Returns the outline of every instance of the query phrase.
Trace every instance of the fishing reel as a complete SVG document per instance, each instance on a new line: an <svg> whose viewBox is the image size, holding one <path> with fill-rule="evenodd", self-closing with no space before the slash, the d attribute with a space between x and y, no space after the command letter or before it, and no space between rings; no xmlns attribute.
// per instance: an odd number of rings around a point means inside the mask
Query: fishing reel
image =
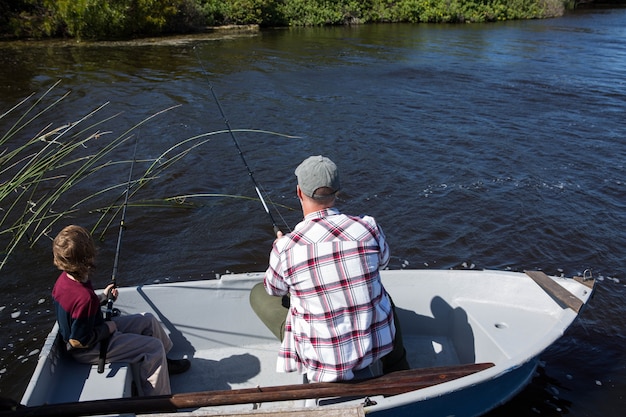
<svg viewBox="0 0 626 417"><path fill-rule="evenodd" d="M105 320L109 320L110 318L115 317L121 316L121 310L117 308L113 307L109 308L108 306L104 306L106 307L102 309L103 317L105 317Z"/></svg>

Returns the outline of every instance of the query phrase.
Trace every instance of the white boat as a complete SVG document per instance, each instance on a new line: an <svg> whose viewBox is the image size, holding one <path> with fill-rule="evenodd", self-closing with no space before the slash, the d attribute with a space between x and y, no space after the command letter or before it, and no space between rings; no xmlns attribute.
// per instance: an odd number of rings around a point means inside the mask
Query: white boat
<svg viewBox="0 0 626 417"><path fill-rule="evenodd" d="M391 374L353 391L343 391L349 384L330 384L330 391L310 391L326 385L304 384L301 374L275 372L279 343L252 311L248 299L251 287L262 280L262 273L226 275L214 280L177 282L122 288L115 306L124 314L150 312L157 316L170 333L175 346L170 356L191 358L192 366L189 372L171 377L173 395L156 403L149 398L133 397L133 368L124 364L109 364L103 374L98 374L95 366L77 364L61 352L56 341L56 326L50 334L40 355L38 364L22 400L25 407L17 412L37 411L37 415L117 414L182 411L196 415L282 415L283 411L291 415L336 415L409 416L479 416L507 401L529 383L537 367L540 354L561 336L575 319L593 292L593 280L548 276L539 271L527 272L464 270L386 270L381 272L382 279L397 308L412 374L405 376ZM432 369L439 380L420 386L412 384ZM65 406L75 402L83 406L80 412L56 408L52 405ZM405 387L394 396L383 390L393 386ZM471 365L468 372L454 374L457 369L466 369L465 365ZM216 393L222 402L209 401Z"/></svg>

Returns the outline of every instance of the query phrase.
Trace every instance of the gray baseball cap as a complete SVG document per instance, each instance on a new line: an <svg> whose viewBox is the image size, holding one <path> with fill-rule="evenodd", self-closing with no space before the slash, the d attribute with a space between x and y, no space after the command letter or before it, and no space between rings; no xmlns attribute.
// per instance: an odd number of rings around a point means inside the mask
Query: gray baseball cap
<svg viewBox="0 0 626 417"><path fill-rule="evenodd" d="M340 183L338 170L336 164L328 158L321 155L311 156L306 159L296 168L295 173L298 179L298 184L305 195L312 197L317 189L323 187L327 187L336 192L340 189Z"/></svg>

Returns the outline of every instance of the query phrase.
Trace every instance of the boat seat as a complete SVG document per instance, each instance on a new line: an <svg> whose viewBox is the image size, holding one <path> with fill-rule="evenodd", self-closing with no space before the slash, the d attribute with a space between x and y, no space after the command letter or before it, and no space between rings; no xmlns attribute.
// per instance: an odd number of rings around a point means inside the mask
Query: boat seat
<svg viewBox="0 0 626 417"><path fill-rule="evenodd" d="M69 357L63 369L63 382L55 391L52 395L58 402L77 401L86 401L118 398L131 397L133 392L133 373L131 364L125 363L106 363L103 373L97 373L97 365L84 364L77 362Z"/></svg>
<svg viewBox="0 0 626 417"><path fill-rule="evenodd" d="M75 361L66 351L56 326L49 335L40 354L36 371L39 376L36 380L31 380L24 398L28 398L28 406L58 403L118 398L131 397L136 384L133 383L134 377L138 376L138 368L127 363L107 363L103 373L97 373L97 365L86 364Z"/></svg>
<svg viewBox="0 0 626 417"><path fill-rule="evenodd" d="M365 368L360 370L354 371L354 380L362 380L377 377L383 375L382 368L382 360L377 360ZM330 398L317 398L304 400L304 407L312 407L325 405L338 404L360 398L362 397L332 397ZM303 384L308 384L309 382L306 373L303 376Z"/></svg>
<svg viewBox="0 0 626 417"><path fill-rule="evenodd" d="M62 372L63 376L57 380L64 381L58 386L52 388L51 397L57 402L89 401L94 400L128 397L132 396L133 374L130 364L126 363L106 363L103 374L97 372L97 364L92 365L78 362L65 351L62 341L59 336L57 345L60 358L56 372Z"/></svg>

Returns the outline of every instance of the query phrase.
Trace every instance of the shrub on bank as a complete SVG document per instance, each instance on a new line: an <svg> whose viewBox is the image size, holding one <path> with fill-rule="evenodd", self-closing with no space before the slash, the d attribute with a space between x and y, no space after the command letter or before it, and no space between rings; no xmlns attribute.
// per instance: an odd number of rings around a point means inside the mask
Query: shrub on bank
<svg viewBox="0 0 626 417"><path fill-rule="evenodd" d="M261 26L305 26L338 25L386 22L439 23L487 22L504 20L554 17L563 14L565 2L572 0L363 0L140 0L0 0L0 31L4 36L41 38L62 36L83 39L110 39L187 32L201 30L207 26L216 26L232 24L257 24Z"/></svg>

